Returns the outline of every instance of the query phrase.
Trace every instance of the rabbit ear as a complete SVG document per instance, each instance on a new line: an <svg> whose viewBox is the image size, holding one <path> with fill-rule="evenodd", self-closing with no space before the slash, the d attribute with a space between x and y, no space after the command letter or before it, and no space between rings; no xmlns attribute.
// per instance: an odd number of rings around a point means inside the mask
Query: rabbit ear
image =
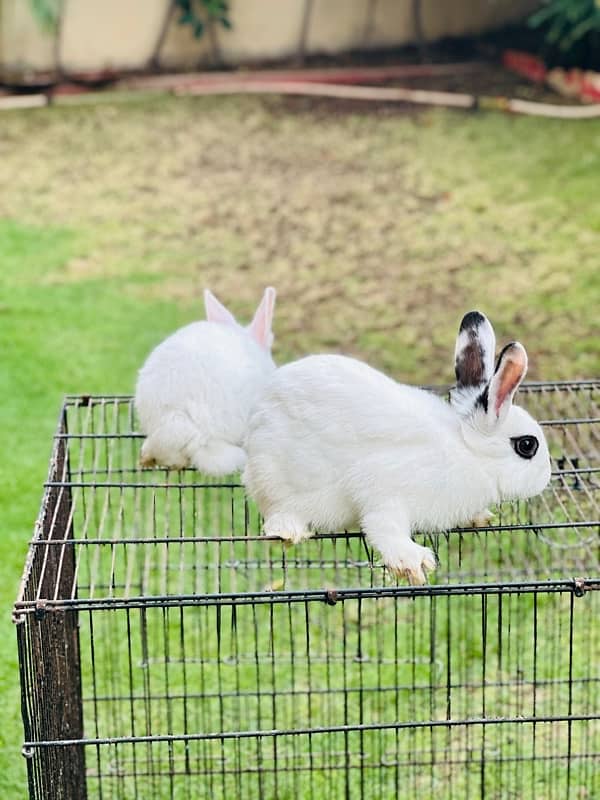
<svg viewBox="0 0 600 800"><path fill-rule="evenodd" d="M499 357L495 372L489 384L487 391L487 416L491 425L496 426L504 420L510 408L514 395L526 374L528 363L527 354L524 347L518 342L512 342L503 349Z"/></svg>
<svg viewBox="0 0 600 800"><path fill-rule="evenodd" d="M276 293L274 287L268 287L265 291L261 302L256 311L253 319L249 327L250 333L257 343L266 349L270 349L273 341L273 335L271 330L274 312Z"/></svg>
<svg viewBox="0 0 600 800"><path fill-rule="evenodd" d="M471 311L464 316L460 326L455 348L455 371L458 389L474 387L478 387L488 382L493 373L495 346L495 335L492 327L488 319L478 311Z"/></svg>
<svg viewBox="0 0 600 800"><path fill-rule="evenodd" d="M228 309L223 306L213 294L208 289L204 289L204 298L207 321L231 325L237 325L235 318Z"/></svg>

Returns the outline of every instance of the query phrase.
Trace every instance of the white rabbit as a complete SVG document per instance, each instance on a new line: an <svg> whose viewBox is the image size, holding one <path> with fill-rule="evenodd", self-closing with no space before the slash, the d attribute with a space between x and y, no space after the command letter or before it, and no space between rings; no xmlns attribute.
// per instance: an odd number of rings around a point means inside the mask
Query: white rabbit
<svg viewBox="0 0 600 800"><path fill-rule="evenodd" d="M207 320L193 323L175 332L152 351L139 373L136 389L135 404L142 432L146 435L141 451L140 464L145 467L157 464L175 468L191 466L211 475L222 475L241 470L247 460L242 445L250 411L275 367L270 351L273 339L271 330L276 292L268 287L250 325L246 328L239 325L231 313L206 289L204 295Z"/></svg>
<svg viewBox="0 0 600 800"><path fill-rule="evenodd" d="M512 498L526 498L542 491L550 479L550 455L541 428L525 410L511 404L514 395L527 370L527 356L523 346L515 341L504 348L494 371L495 336L489 321L476 310L463 317L456 344L455 363L457 382L449 403L425 390L396 383L383 374L354 359L333 355L310 356L282 367L273 374L248 425L245 484L265 518L264 533L297 542L312 535L313 529L334 530L360 524L370 544L379 551L386 566L395 574L406 576L411 583L424 583L426 572L435 568L434 553L410 539L414 530L440 531L468 522L489 504Z"/></svg>

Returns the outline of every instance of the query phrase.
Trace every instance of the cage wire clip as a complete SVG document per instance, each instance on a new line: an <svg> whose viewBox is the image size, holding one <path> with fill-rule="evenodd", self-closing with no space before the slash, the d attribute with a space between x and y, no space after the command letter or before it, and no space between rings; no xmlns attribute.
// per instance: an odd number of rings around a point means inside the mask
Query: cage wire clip
<svg viewBox="0 0 600 800"><path fill-rule="evenodd" d="M40 621L44 619L46 615L47 611L47 601L43 599L38 599L36 602L34 614L36 621Z"/></svg>
<svg viewBox="0 0 600 800"><path fill-rule="evenodd" d="M338 600L337 593L336 589L327 589L325 593L325 601L328 605L332 606L336 605Z"/></svg>
<svg viewBox="0 0 600 800"><path fill-rule="evenodd" d="M12 620L13 624L18 625L23 624L26 620L26 614L22 611L15 608L12 614Z"/></svg>
<svg viewBox="0 0 600 800"><path fill-rule="evenodd" d="M585 578L574 578L574 587L573 592L576 597L583 597L586 591Z"/></svg>

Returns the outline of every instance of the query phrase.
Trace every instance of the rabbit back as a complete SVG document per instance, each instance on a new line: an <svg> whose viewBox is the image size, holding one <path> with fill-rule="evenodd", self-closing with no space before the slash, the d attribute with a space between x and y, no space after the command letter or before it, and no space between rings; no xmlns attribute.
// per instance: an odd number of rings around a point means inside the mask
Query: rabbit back
<svg viewBox="0 0 600 800"><path fill-rule="evenodd" d="M448 462L460 430L456 416L442 399L424 390L399 384L360 361L340 356L312 356L280 368L269 382L261 401L250 419L246 444L248 456L245 479L248 490L257 500L261 509L293 503L303 505L303 515L316 525L329 528L350 525L359 519L365 508L380 498L411 492L411 505L418 513L420 492L425 495L432 482L447 483Z"/></svg>
<svg viewBox="0 0 600 800"><path fill-rule="evenodd" d="M154 441L161 444L159 462L183 467L181 452L193 434L195 448L216 441L238 446L242 443L250 410L256 401L265 381L275 367L270 354L249 337L244 329L205 321L190 324L170 336L155 348L140 371L136 388L136 408L142 432L149 438L155 435ZM173 453L169 454L169 438L171 436Z"/></svg>

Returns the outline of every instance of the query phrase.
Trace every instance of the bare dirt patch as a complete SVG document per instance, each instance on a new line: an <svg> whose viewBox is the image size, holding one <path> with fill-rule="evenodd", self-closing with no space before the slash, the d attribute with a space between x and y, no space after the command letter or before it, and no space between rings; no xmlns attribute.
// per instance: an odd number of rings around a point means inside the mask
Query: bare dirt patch
<svg viewBox="0 0 600 800"><path fill-rule="evenodd" d="M569 243L585 230L574 229L567 198L531 189L535 181L548 181L542 163L555 152L551 124L486 114L423 111L405 118L371 106L357 113L335 102L248 98L158 99L125 105L106 103L88 107L53 109L8 115L0 136L0 157L6 191L0 197L0 215L28 223L56 225L75 230L81 240L80 252L69 263L45 277L48 283L111 280L142 302L175 301L196 315L203 286L209 285L243 317L249 315L265 284L279 288L277 326L279 358L332 348L360 355L408 380L451 380L451 351L456 326L464 310L478 305L489 311L503 337L518 337L540 349L541 360L533 360L533 374L544 374L544 356L553 348L539 339L539 329L553 319L546 297L557 291L550 277L562 268ZM587 328L565 289L564 332ZM568 364L557 371L555 362L551 377L574 373ZM596 231L585 247L590 254L599 241Z"/></svg>

